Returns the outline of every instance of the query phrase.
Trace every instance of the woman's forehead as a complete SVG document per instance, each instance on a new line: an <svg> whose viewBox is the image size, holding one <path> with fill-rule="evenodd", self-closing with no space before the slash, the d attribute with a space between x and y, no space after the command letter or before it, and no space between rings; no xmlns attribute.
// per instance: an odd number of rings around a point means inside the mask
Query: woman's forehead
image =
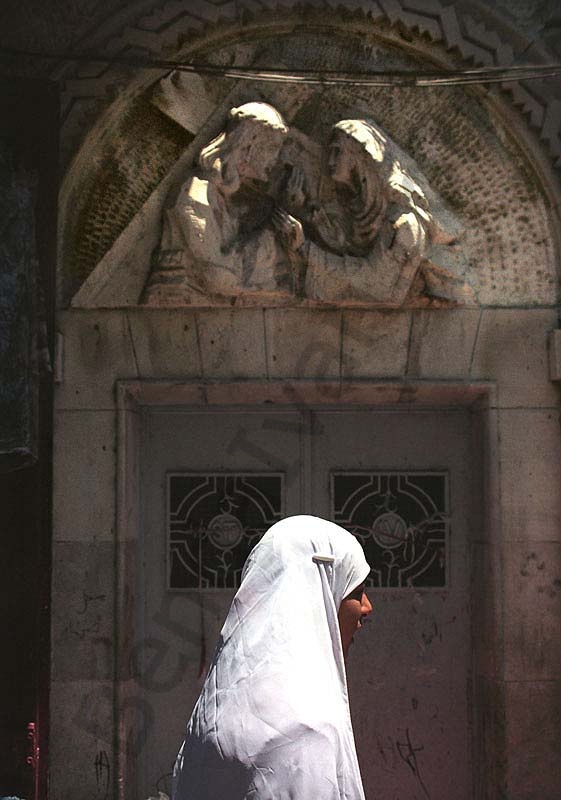
<svg viewBox="0 0 561 800"><path fill-rule="evenodd" d="M352 591L343 598L345 600L349 599L360 601L365 590L365 582L363 582Z"/></svg>

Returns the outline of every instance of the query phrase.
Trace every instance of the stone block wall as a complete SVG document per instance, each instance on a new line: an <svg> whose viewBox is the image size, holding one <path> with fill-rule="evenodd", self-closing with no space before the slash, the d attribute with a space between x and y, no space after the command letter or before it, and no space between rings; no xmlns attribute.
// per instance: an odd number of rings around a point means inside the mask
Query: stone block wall
<svg viewBox="0 0 561 800"><path fill-rule="evenodd" d="M355 397L371 381L379 385L383 404L413 408L416 403L447 406L456 402L458 387L488 386L487 402L472 407L480 422L474 446L485 451L481 481L485 498L479 529L473 532L472 569L477 576L473 610L474 662L474 724L476 728L479 797L525 800L538 796L554 800L561 763L558 732L561 679L558 654L561 648L561 447L558 388L548 379L548 333L558 325L555 308L482 310L354 311L294 309L67 311L58 316L64 343L63 375L56 394L53 613L52 753L51 796L57 800L98 797L107 769L113 781L116 761L113 707L115 684L115 643L131 632L117 630L123 605L133 603L134 575L125 581L115 573L134 563L134 543L117 538L118 436L116 386L119 380L185 386L210 401L227 402L221 384L254 385L256 381L271 386L328 383ZM131 710L131 719L141 719L143 710Z"/></svg>

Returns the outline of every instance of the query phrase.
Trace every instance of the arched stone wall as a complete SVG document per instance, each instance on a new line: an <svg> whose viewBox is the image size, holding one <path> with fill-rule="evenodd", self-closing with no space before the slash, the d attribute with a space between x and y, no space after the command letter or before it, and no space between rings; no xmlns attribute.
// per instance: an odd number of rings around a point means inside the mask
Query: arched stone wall
<svg viewBox="0 0 561 800"><path fill-rule="evenodd" d="M158 85L158 74L151 71L130 80L89 131L66 176L61 194L59 300L65 306L150 197L161 208L154 196L198 131L202 120L223 102L227 91L244 100L260 98L277 105L291 125L310 126L302 103L314 102L328 128L339 110L340 115L365 114L374 118L417 161L435 188L467 223L464 241L468 257L478 262L480 301L486 305L510 305L554 302L557 279L556 228L550 221L558 212L557 181L534 135L523 125L517 112L496 91L468 90L458 87L415 89L362 89L354 92L355 103L348 103L343 92L333 87L319 91L221 80L198 79L194 96L203 106L190 130L180 126L151 102ZM438 45L427 44L427 36L404 35L404 20L347 18L339 13L328 17L302 13L277 20L273 15L251 22L209 25L172 56L176 58L193 58L214 63L261 63L313 68L338 61L346 67L426 68L451 63L434 26L426 23ZM524 260L528 241L544 248L537 275ZM173 35L160 19L162 31L150 35L153 46L169 47ZM132 289L123 300L117 293L109 305L129 305L137 302ZM464 58L476 58L475 50L455 44ZM450 19L445 14L448 49L451 45ZM179 18L171 24L177 42ZM420 25L420 18L404 16L406 21ZM105 71L105 81L116 80L111 71ZM143 24L156 25L155 14ZM182 26L188 25L188 19L180 16ZM451 62L461 65L456 53ZM490 62L479 52L480 61Z"/></svg>
<svg viewBox="0 0 561 800"><path fill-rule="evenodd" d="M520 4L520 8L513 9L512 4L457 2L444 4L436 0L429 2L349 2L299 3L289 0L265 3L262 9L256 2L217 2L203 0L187 5L180 2L137 3L121 9L83 39L82 44L109 58L133 53L151 57L174 57L183 46L205 38L205 34L214 27L233 26L239 30L270 21L271 17L299 9L325 16L323 8L331 14L343 11L347 19L372 22L403 46L411 43L415 47L428 42L441 46L441 54L480 66L547 62L558 57L557 21L554 3L541 2ZM66 81L63 108L66 151L71 152L88 127L87 121L106 105L115 89L128 82L130 75L125 69L120 75L111 66L76 68L71 65L62 65L55 74ZM554 81L541 84L521 85L513 83L503 87L540 135L558 164L561 153L561 115Z"/></svg>

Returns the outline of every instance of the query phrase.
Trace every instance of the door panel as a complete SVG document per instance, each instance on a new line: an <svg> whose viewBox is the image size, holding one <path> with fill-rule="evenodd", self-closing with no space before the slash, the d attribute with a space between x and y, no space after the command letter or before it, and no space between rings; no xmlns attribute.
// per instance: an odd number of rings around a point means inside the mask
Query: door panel
<svg viewBox="0 0 561 800"><path fill-rule="evenodd" d="M469 798L470 788L467 691L469 671L469 604L468 519L471 497L471 464L469 415L460 413L422 414L317 411L314 415L311 444L314 506L318 513L341 523L353 505L360 510L361 491L365 510L359 518L365 528L370 513L370 530L377 537L373 551L378 561L418 562L423 566L423 534L436 531L435 541L444 532L446 578L444 589L438 569L432 572L433 587L426 586L425 572L409 569L412 585L399 588L372 587L369 594L374 610L364 629L358 632L349 656L348 681L356 739L367 798L394 800ZM347 497L342 493L334 502L332 474L364 476L347 485ZM433 513L444 500L437 491L444 481L448 490L444 515ZM370 499L364 478L373 478ZM375 524L384 518L394 525ZM427 515L428 524L423 526L422 513ZM347 500L346 512L338 515ZM369 557L368 539L364 547Z"/></svg>
<svg viewBox="0 0 561 800"><path fill-rule="evenodd" d="M299 513L303 502L304 427L301 413L291 410L275 412L226 410L222 412L161 410L145 413L142 462L143 577L139 592L145 601L138 622L142 634L136 656L141 685L153 719L137 766L138 798L156 795L158 790L169 791L172 766L183 737L185 725L195 702L219 632L235 591L231 580L238 566L236 548L227 547L239 537L234 520L245 514L243 537L249 545L257 528L266 529L265 520L274 521L277 501L281 501L281 516ZM197 572L197 563L185 553L185 540L204 517L211 524L203 547L206 566L197 589L198 579L188 588L179 588ZM278 486L265 486L270 477L281 482L281 497L277 499ZM178 552L188 568L178 570ZM259 506L264 512L259 522ZM267 493L273 503L267 504Z"/></svg>

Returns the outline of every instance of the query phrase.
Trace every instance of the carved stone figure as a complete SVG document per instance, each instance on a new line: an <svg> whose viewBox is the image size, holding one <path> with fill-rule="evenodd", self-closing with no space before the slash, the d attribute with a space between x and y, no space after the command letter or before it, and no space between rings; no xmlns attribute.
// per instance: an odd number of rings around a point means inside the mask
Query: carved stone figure
<svg viewBox="0 0 561 800"><path fill-rule="evenodd" d="M345 119L334 125L327 158L328 174L323 186L329 196L329 179L336 190L329 199L308 197L302 172L296 167L288 185L288 203L294 222L302 220L301 235L286 239L286 243L296 242L305 265L304 295L310 300L325 303L364 305L400 306L406 303L420 305L430 302L429 298L457 302L473 302L475 296L457 268L459 254L454 246L455 232L446 232L433 216L425 192L412 177L404 163L405 157L385 133L372 122L356 119Z"/></svg>
<svg viewBox="0 0 561 800"><path fill-rule="evenodd" d="M272 304L302 302L390 307L474 301L474 293L462 277L466 267L455 241L459 228L450 216L443 222L442 206L413 163L375 123L361 119L344 119L334 125L326 156L319 145L298 130L289 131L279 112L266 103L250 102L230 111L226 129L199 153L199 170L191 172L169 198L164 214L163 231L143 300L150 305Z"/></svg>
<svg viewBox="0 0 561 800"><path fill-rule="evenodd" d="M169 197L165 211L160 246L155 255L153 269L144 292L143 302L152 305L206 305L239 300L249 303L256 293L261 299L267 296L291 299L294 291L290 254L281 245L272 220L274 204L269 185L272 171L288 129L279 113L266 103L250 102L231 110L226 129L200 152L198 168Z"/></svg>

